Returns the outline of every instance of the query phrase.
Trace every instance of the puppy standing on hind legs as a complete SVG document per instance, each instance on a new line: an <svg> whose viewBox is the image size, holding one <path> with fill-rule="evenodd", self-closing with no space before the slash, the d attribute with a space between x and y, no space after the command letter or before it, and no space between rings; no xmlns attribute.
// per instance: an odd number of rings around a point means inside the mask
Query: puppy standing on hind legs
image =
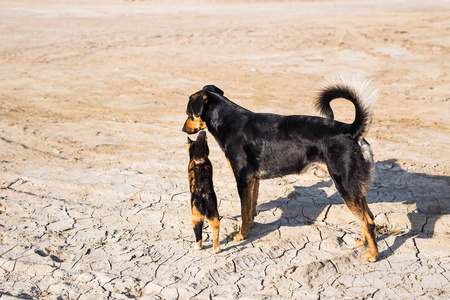
<svg viewBox="0 0 450 300"><path fill-rule="evenodd" d="M365 196L372 178L373 162L367 153L370 148L364 138L371 124L376 93L369 81L358 75L348 74L326 84L320 92L316 105L325 118L313 116L297 115L286 116L267 113L255 113L240 106L229 100L221 89L211 85L206 86L201 90L190 96L186 112L188 117L182 129L190 135L206 128L212 134L225 154L235 177L241 204L242 225L239 232L234 236L235 241L244 239L253 224L258 194L259 180L280 177L290 174L300 174L312 164L325 164L331 177L348 208L360 221L363 231L359 244L368 244L369 248L363 255L363 260L376 261L378 257L374 219L367 204ZM337 98L345 98L355 105L355 120L350 124L335 121L330 102Z"/></svg>
<svg viewBox="0 0 450 300"><path fill-rule="evenodd" d="M213 249L216 254L220 252L219 239L219 230L220 224L217 206L217 201L213 186L213 178L212 165L208 157L209 153L206 137L206 133L203 131L199 133L196 142L188 138L190 162L188 168L191 198L192 223L196 241L195 249L198 250L202 249L202 232L205 219L208 219L213 231Z"/></svg>

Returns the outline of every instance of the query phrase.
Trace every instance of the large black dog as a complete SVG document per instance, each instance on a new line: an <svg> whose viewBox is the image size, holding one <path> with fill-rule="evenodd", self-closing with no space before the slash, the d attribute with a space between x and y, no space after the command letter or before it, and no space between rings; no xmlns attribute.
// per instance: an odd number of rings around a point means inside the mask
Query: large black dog
<svg viewBox="0 0 450 300"><path fill-rule="evenodd" d="M348 74L337 77L325 84L319 94L316 105L325 118L299 115L287 116L265 113L254 113L234 103L225 97L222 90L212 85L208 85L190 97L187 107L187 119L182 131L192 134L207 128L214 137L224 152L234 174L241 202L242 227L234 236L234 240L243 240L251 228L255 216L260 179L279 177L289 174L300 173L311 164L318 163L326 164L329 173L347 206L361 223L363 232L360 239L356 242L356 246L368 244L369 248L363 255L363 259L376 262L378 255L374 218L366 202L366 191L371 182L374 167L370 147L364 139L372 120L373 108L377 95L376 91L368 80L358 75ZM335 98L345 98L355 105L355 120L351 125L336 121L329 103Z"/></svg>

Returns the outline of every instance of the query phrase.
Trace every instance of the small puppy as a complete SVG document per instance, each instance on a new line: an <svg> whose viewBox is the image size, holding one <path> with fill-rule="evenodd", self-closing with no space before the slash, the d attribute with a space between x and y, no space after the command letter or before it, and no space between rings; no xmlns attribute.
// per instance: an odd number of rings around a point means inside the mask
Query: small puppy
<svg viewBox="0 0 450 300"><path fill-rule="evenodd" d="M188 169L191 197L192 223L194 230L196 241L195 249L198 250L202 249L202 233L205 217L207 218L212 228L213 234L213 247L216 254L220 252L219 239L219 230L220 224L217 206L217 201L213 186L213 175L212 164L208 158L209 152L206 136L206 132L203 131L198 134L197 140L193 141L188 138L190 160Z"/></svg>

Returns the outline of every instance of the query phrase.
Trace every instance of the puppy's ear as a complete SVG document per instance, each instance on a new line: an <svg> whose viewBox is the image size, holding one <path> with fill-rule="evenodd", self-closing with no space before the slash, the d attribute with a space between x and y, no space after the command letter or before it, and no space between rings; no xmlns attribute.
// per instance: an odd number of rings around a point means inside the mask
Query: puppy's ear
<svg viewBox="0 0 450 300"><path fill-rule="evenodd" d="M213 85L207 85L203 87L203 90L205 90L213 92L219 94L223 96L224 94L224 92L219 88Z"/></svg>
<svg viewBox="0 0 450 300"><path fill-rule="evenodd" d="M202 113L204 104L208 101L208 97L206 92L200 91L190 96L189 106L192 113L195 117L200 117Z"/></svg>
<svg viewBox="0 0 450 300"><path fill-rule="evenodd" d="M195 141L191 140L188 136L187 141L188 139L188 151L190 160L192 160L194 156L195 148L196 148L195 145Z"/></svg>

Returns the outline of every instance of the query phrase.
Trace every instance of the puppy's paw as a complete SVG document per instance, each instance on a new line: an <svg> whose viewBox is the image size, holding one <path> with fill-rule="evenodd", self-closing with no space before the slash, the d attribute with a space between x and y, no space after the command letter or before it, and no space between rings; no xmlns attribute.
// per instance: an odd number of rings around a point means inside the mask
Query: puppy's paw
<svg viewBox="0 0 450 300"><path fill-rule="evenodd" d="M221 252L221 248L219 246L217 247L213 250L214 255L215 254L217 254Z"/></svg>
<svg viewBox="0 0 450 300"><path fill-rule="evenodd" d="M197 243L196 243L194 247L194 250L198 250L196 251L202 250L202 242L201 241Z"/></svg>

